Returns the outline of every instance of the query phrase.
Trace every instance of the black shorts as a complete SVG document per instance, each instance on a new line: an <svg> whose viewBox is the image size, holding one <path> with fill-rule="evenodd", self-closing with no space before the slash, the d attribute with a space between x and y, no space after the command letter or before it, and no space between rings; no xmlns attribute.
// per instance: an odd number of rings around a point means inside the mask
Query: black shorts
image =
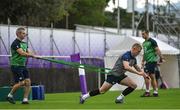
<svg viewBox="0 0 180 110"><path fill-rule="evenodd" d="M107 77L106 82L107 82L113 85L117 83L119 84L123 79L127 77L127 75L123 74L121 76L107 75Z"/></svg>
<svg viewBox="0 0 180 110"><path fill-rule="evenodd" d="M146 63L144 68L144 72L150 74L155 74L155 69L157 65L157 62L148 62L150 63Z"/></svg>
<svg viewBox="0 0 180 110"><path fill-rule="evenodd" d="M24 66L11 66L11 70L13 74L15 83L17 83L24 80L29 78L29 74L27 68Z"/></svg>
<svg viewBox="0 0 180 110"><path fill-rule="evenodd" d="M155 78L158 79L160 78L160 71L155 71Z"/></svg>
<svg viewBox="0 0 180 110"><path fill-rule="evenodd" d="M160 70L158 66L156 66L155 71L155 78L158 79L160 78Z"/></svg>

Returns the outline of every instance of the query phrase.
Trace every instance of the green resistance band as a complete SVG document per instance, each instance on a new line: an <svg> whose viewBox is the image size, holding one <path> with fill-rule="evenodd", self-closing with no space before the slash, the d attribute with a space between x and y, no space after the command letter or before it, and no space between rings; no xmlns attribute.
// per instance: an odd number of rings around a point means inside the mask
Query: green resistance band
<svg viewBox="0 0 180 110"><path fill-rule="evenodd" d="M108 68L103 68L90 65L82 64L75 62L67 62L63 60L58 60L47 58L38 57L37 59L39 59L49 61L55 63L66 65L73 67L78 68L86 69L87 70L96 72L104 74L107 74L112 70Z"/></svg>

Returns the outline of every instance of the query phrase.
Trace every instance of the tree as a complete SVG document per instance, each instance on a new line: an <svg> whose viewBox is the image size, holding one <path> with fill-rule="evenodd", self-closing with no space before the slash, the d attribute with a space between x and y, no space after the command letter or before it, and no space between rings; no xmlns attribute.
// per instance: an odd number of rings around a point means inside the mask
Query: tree
<svg viewBox="0 0 180 110"><path fill-rule="evenodd" d="M12 24L26 25L39 26L47 26L52 22L57 23L55 22L60 21L67 12L66 9L68 9L68 7L70 7L75 0L0 0L0 10L4 10L2 11L0 11L0 18L1 22L6 23L8 17L11 20Z"/></svg>
<svg viewBox="0 0 180 110"><path fill-rule="evenodd" d="M97 26L105 26L116 27L117 17L117 9L115 9L113 13L109 12L105 12L105 9L108 4L109 0L0 0L0 12L0 22L3 23L7 24L7 21L8 17L11 21L11 24L21 25L40 26L50 26L51 23L55 23L55 27L61 27L65 28L66 27L67 19L70 28L74 28L74 24L79 24ZM125 9L121 9L121 25L124 27L131 27L131 14L126 13Z"/></svg>
<svg viewBox="0 0 180 110"><path fill-rule="evenodd" d="M106 18L104 14L104 10L107 5L107 1L105 0L76 0L72 6L71 10L69 10L70 12L70 17L71 27L73 27L73 24L78 24L89 25L100 26L104 26L104 23Z"/></svg>

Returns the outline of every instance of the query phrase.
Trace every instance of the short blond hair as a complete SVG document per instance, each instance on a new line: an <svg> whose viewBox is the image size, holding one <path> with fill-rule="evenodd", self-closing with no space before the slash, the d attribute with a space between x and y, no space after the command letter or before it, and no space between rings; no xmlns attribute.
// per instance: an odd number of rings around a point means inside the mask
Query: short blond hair
<svg viewBox="0 0 180 110"><path fill-rule="evenodd" d="M142 48L141 44L137 43L134 43L132 47L133 48L137 48L142 49Z"/></svg>

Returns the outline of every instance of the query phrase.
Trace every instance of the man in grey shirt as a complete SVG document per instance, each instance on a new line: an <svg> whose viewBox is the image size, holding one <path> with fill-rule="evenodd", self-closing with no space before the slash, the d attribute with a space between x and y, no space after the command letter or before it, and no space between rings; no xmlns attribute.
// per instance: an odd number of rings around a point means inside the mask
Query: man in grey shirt
<svg viewBox="0 0 180 110"><path fill-rule="evenodd" d="M140 44L136 43L134 43L130 51L125 52L122 56L119 57L114 66L112 70L108 73L106 81L104 82L102 86L98 89L93 90L88 93L81 96L80 99L80 104L83 104L87 98L101 94L102 94L108 91L113 85L117 83L122 85L129 86L116 98L115 103L123 103L124 96L125 96L129 94L136 89L137 85L136 84L131 78L126 75L125 74L126 71L132 72L132 73L143 76L143 77L147 77L147 76L140 68L137 64L137 62L135 57L141 52L142 48Z"/></svg>

